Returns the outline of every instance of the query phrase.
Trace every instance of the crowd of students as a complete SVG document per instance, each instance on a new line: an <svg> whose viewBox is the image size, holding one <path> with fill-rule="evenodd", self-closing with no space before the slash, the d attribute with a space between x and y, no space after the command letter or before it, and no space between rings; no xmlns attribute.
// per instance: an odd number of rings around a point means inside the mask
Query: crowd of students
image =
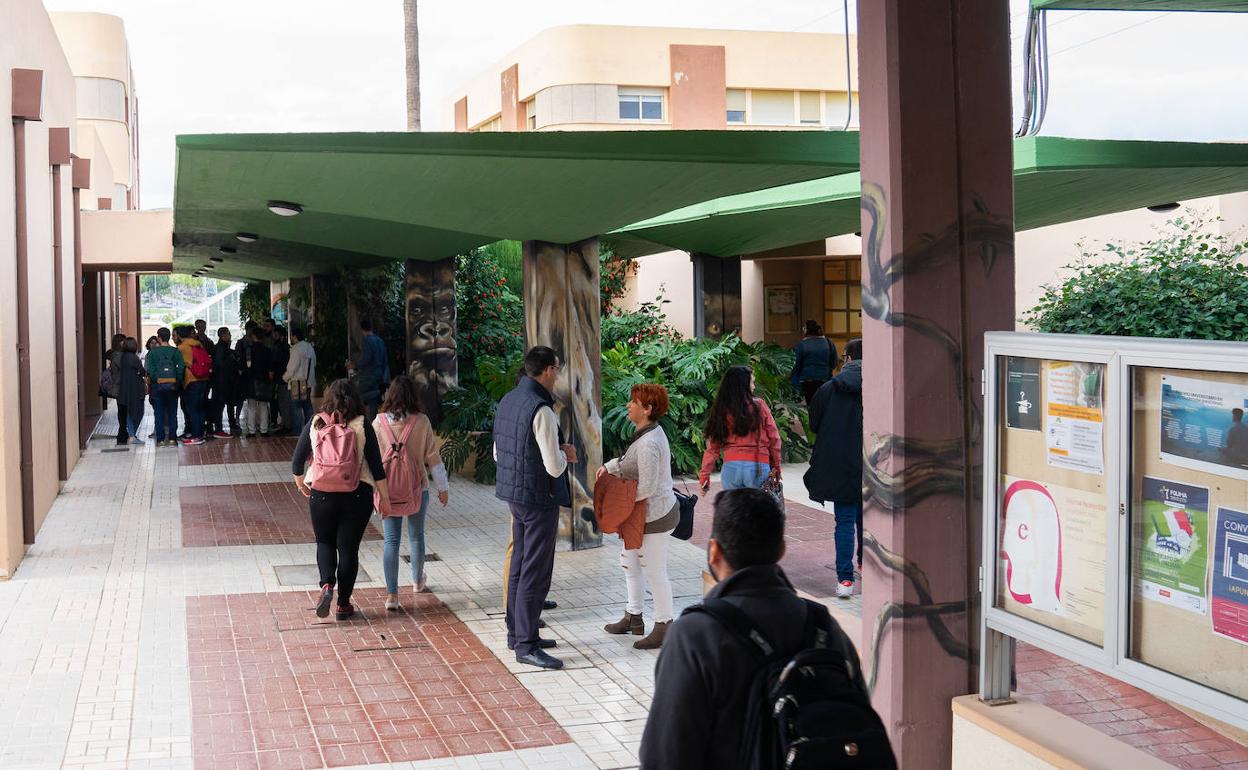
<svg viewBox="0 0 1248 770"><path fill-rule="evenodd" d="M263 323L247 322L243 339L234 342L227 326L218 329L215 341L208 336L206 321L160 329L148 339L140 355L137 340L120 334L114 335L101 379L100 395L117 400L118 416L117 444L144 443L138 432L148 403L153 408L155 427L151 437L158 447L201 444L208 440L244 436L294 435L313 416L312 395L316 372L316 352L299 328L286 329L267 318ZM177 425L179 405L183 416L183 432L179 437Z"/></svg>

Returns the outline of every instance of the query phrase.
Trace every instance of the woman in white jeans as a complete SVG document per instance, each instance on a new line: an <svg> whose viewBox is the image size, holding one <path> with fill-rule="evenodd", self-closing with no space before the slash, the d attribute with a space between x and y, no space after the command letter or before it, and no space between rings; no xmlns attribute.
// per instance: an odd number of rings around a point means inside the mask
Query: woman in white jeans
<svg viewBox="0 0 1248 770"><path fill-rule="evenodd" d="M659 648L673 619L672 586L666 569L671 534L679 520L679 511L673 488L670 445L658 421L668 412L669 400L665 387L655 384L640 384L633 387L628 405L628 419L635 425L635 433L624 455L605 464L598 474L608 473L638 482L636 500L646 502L645 528L641 548L621 550L621 564L625 572L628 598L625 614L620 621L604 626L607 633L643 635L642 605L647 582L654 599L654 625L650 634L632 645L639 650Z"/></svg>

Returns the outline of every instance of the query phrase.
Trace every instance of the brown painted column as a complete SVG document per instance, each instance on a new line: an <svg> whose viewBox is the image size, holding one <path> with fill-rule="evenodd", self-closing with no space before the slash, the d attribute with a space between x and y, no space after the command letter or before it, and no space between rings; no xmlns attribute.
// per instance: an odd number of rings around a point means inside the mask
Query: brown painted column
<svg viewBox="0 0 1248 770"><path fill-rule="evenodd" d="M695 336L718 338L730 333L740 334L742 326L741 273L741 261L740 257L722 258L702 253L691 253L693 265L694 321Z"/></svg>
<svg viewBox="0 0 1248 770"><path fill-rule="evenodd" d="M870 0L859 5L859 63L861 75L865 461L864 654L876 705L888 726L901 767L948 768L951 757L950 698L973 691L980 506L981 376L983 332L1014 327L1013 222L1008 4L962 0Z"/></svg>
<svg viewBox="0 0 1248 770"><path fill-rule="evenodd" d="M83 295L85 291L82 264L81 209L81 190L90 187L90 160L73 156L72 161L71 183L73 191L74 241L73 245L74 267L75 333L76 341L78 390L77 397L78 404L79 448L85 449L89 435L82 428L87 413L86 400L89 385L85 357L85 352L88 347L84 326Z"/></svg>
<svg viewBox="0 0 1248 770"><path fill-rule="evenodd" d="M58 477L62 482L68 478L68 448L66 444L67 430L65 369L64 322L64 266L62 194L62 167L71 163L69 128L64 127L49 128L49 162L52 173L54 291L53 295L54 315L54 342Z"/></svg>
<svg viewBox="0 0 1248 770"><path fill-rule="evenodd" d="M592 520L594 480L602 462L601 360L599 240L593 237L570 245L527 240L523 244L523 296L525 324L525 348L544 344L554 349L563 365L554 395L563 440L576 446L579 461L572 469L572 508L561 511L559 546L576 550L601 546L602 538L584 514L588 513Z"/></svg>
<svg viewBox="0 0 1248 770"><path fill-rule="evenodd" d="M41 120L43 71L16 68L11 71L12 87L11 115L13 124L14 150L16 271L18 381L19 388L20 474L23 536L25 544L33 544L35 535L33 459L32 390L32 377L30 367L30 303L27 204L27 161L26 122Z"/></svg>
<svg viewBox="0 0 1248 770"><path fill-rule="evenodd" d="M420 393L422 408L436 427L440 419L440 400L447 390L458 385L457 336L457 315L455 285L455 258L433 262L408 260L405 265L406 287L406 362L408 375L414 380Z"/></svg>

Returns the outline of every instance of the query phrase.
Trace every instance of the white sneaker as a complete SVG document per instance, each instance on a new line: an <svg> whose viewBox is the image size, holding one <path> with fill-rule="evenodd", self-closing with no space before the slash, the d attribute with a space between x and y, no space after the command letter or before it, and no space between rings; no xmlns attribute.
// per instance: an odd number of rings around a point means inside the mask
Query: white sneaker
<svg viewBox="0 0 1248 770"><path fill-rule="evenodd" d="M851 598L854 594L854 583L851 581L841 581L836 588L836 596L839 598L846 599Z"/></svg>

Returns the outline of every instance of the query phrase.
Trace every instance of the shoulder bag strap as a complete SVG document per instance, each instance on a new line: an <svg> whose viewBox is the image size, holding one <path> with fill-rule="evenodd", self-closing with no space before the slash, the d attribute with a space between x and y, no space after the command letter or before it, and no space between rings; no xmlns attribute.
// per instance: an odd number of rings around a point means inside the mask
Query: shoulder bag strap
<svg viewBox="0 0 1248 770"><path fill-rule="evenodd" d="M775 648L762 631L754 623L745 612L732 603L720 598L704 599L702 603L691 606L682 613L703 612L711 616L742 641L745 646L758 658L765 661L774 656Z"/></svg>

